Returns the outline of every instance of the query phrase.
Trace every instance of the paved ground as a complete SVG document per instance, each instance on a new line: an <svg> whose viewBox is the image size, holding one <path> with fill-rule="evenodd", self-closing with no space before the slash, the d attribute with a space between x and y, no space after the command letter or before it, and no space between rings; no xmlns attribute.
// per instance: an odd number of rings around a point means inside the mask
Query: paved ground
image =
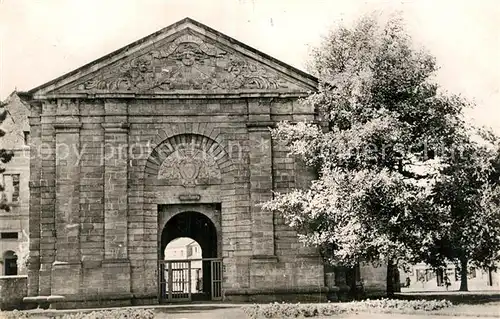
<svg viewBox="0 0 500 319"><path fill-rule="evenodd" d="M164 309L165 312L163 312L157 315L157 319L246 319L246 316L242 310L238 308L208 309L210 310L205 309L183 310L179 311L173 308L171 309Z"/></svg>

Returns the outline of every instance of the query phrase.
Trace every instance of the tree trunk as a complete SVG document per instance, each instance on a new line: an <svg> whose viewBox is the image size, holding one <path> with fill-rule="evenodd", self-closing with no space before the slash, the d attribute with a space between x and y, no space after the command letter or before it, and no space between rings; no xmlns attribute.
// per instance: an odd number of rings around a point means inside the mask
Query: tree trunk
<svg viewBox="0 0 500 319"><path fill-rule="evenodd" d="M492 275L493 269L492 267L488 267L488 286L493 286L493 279Z"/></svg>
<svg viewBox="0 0 500 319"><path fill-rule="evenodd" d="M393 297L394 295L394 269L395 267L392 259L390 259L388 260L387 269L386 283L387 287L387 296L389 297Z"/></svg>
<svg viewBox="0 0 500 319"><path fill-rule="evenodd" d="M461 279L460 286L460 291L468 291L468 277L467 258L464 256L460 258L460 281Z"/></svg>

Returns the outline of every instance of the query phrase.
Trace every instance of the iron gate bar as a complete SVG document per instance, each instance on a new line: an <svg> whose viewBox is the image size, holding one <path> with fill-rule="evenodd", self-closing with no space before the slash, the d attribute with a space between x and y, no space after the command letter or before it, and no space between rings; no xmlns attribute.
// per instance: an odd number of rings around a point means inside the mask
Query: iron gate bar
<svg viewBox="0 0 500 319"><path fill-rule="evenodd" d="M168 263L168 271L166 277L166 281L168 285L167 292L168 290L168 300L172 300L172 278L173 280L172 272L171 263Z"/></svg>
<svg viewBox="0 0 500 319"><path fill-rule="evenodd" d="M211 292L212 300L222 300L222 269L221 264L223 263L219 260L212 260L211 263L211 270L212 274L211 283Z"/></svg>
<svg viewBox="0 0 500 319"><path fill-rule="evenodd" d="M192 284L191 267L191 262L189 262L188 265L188 289L189 297L188 295L189 300L192 300Z"/></svg>

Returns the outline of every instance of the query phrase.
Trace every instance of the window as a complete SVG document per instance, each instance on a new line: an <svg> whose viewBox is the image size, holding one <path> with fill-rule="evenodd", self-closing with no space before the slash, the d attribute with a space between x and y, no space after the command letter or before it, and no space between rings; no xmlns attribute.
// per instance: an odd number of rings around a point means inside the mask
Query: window
<svg viewBox="0 0 500 319"><path fill-rule="evenodd" d="M25 145L29 145L30 139L29 141L30 133L31 132L27 131L22 132L24 133L24 143Z"/></svg>
<svg viewBox="0 0 500 319"><path fill-rule="evenodd" d="M15 203L19 201L20 183L20 174L4 174L3 177L3 184L5 189L5 193L7 198L7 202L11 203Z"/></svg>
<svg viewBox="0 0 500 319"><path fill-rule="evenodd" d="M18 239L18 232L4 232L0 233L0 238L3 239Z"/></svg>
<svg viewBox="0 0 500 319"><path fill-rule="evenodd" d="M18 202L19 200L20 176L19 174L14 174L13 176L12 174L13 185L12 202Z"/></svg>

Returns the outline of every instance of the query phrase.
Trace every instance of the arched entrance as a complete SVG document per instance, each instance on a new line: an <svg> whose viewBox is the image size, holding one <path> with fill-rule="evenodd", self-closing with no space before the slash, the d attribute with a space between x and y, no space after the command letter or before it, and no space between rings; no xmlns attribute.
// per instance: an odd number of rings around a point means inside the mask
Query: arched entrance
<svg viewBox="0 0 500 319"><path fill-rule="evenodd" d="M208 128L201 131L187 131L172 135L166 132L159 135L158 139L164 139L152 151L146 163L144 173L144 208L149 210L150 217L157 212L158 224L157 232L158 266L158 296L160 302L185 301L202 299L209 300L222 300L222 225L221 210L223 201L230 201L231 195L224 194L223 190L229 188L222 185L234 185L234 176L230 173L233 168L231 160L216 136L206 135ZM201 261L202 291L194 293L185 285L190 285L188 280L194 261L183 259L176 261L165 259L165 249L170 242L179 237L191 238L200 244L202 252Z"/></svg>
<svg viewBox="0 0 500 319"><path fill-rule="evenodd" d="M222 268L221 261L218 257L218 239L216 227L210 218L203 214L195 211L185 211L175 215L168 220L161 233L159 257L160 289L160 302L165 302L193 300L220 300L222 296ZM201 247L201 255L196 256L191 249L197 245ZM193 287L193 281L201 284L197 287ZM169 255L169 251L177 252ZM173 249L166 249L173 245ZM198 277L196 281L192 278Z"/></svg>
<svg viewBox="0 0 500 319"><path fill-rule="evenodd" d="M17 260L17 256L14 251L7 251L3 254L4 266L4 270L3 272L5 276L17 275L18 273Z"/></svg>

